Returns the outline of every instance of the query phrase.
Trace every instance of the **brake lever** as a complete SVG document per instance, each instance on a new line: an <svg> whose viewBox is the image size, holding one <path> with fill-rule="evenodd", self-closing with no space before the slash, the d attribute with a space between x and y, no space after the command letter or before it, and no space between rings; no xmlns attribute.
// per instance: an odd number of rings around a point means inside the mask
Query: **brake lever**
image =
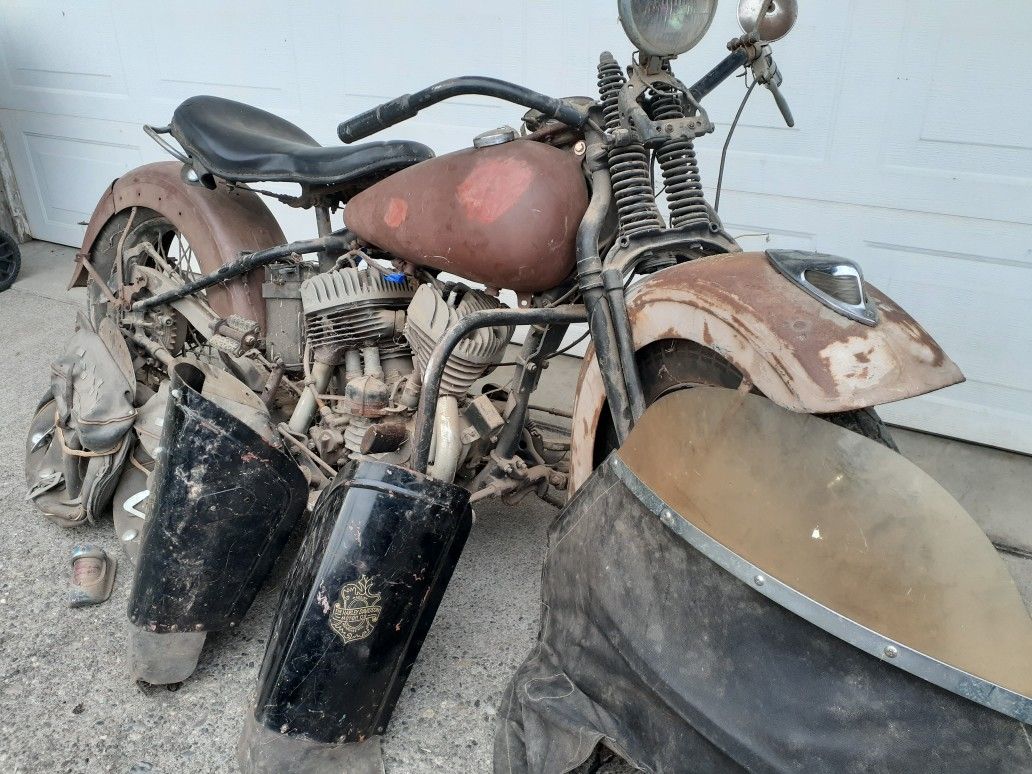
<svg viewBox="0 0 1032 774"><path fill-rule="evenodd" d="M785 122L788 127L794 127L794 118L790 108L784 96L781 92L777 84L772 80L765 84L772 95L779 110Z"/></svg>
<svg viewBox="0 0 1032 774"><path fill-rule="evenodd" d="M756 82L768 87L785 122L788 127L794 127L794 118L786 99L780 91L779 86L782 82L782 76L774 60L769 44L762 44L758 55L750 64Z"/></svg>

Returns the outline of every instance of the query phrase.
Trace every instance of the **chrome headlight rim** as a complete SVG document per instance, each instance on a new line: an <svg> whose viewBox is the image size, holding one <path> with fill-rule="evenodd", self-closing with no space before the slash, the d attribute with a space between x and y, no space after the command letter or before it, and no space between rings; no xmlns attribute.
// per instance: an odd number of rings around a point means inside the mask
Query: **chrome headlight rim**
<svg viewBox="0 0 1032 774"><path fill-rule="evenodd" d="M670 6L667 12L668 19L679 9L687 10L694 6L702 6L706 15L705 23L691 31L691 36L680 41L675 46L672 42L665 44L652 40L644 28L646 22L655 20L654 14L649 14L646 10L636 7L644 0L618 0L619 19L627 36L635 47L644 55L672 58L690 51L705 37L716 15L717 0L667 0Z"/></svg>

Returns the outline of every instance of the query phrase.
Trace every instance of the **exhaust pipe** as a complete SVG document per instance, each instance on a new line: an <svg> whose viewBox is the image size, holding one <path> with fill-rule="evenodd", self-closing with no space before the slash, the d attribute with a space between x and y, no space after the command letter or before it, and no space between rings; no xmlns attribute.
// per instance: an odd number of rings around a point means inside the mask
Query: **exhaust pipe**
<svg viewBox="0 0 1032 774"><path fill-rule="evenodd" d="M404 468L375 461L363 461L342 471L316 502L311 524L287 580L259 678L258 688L237 752L244 773L382 772L379 741L433 619L473 523L468 491L455 485L439 482Z"/></svg>

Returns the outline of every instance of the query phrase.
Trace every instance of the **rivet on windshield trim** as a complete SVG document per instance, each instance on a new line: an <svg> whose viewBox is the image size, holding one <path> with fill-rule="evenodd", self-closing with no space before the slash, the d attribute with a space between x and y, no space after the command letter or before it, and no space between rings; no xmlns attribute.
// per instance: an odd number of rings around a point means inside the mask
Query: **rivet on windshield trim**
<svg viewBox="0 0 1032 774"><path fill-rule="evenodd" d="M894 645L890 645L884 648L884 655L888 658L892 659L897 657L899 653L898 649Z"/></svg>
<svg viewBox="0 0 1032 774"><path fill-rule="evenodd" d="M754 584L759 587L764 585L766 581L765 577L762 575L756 575L753 580Z"/></svg>

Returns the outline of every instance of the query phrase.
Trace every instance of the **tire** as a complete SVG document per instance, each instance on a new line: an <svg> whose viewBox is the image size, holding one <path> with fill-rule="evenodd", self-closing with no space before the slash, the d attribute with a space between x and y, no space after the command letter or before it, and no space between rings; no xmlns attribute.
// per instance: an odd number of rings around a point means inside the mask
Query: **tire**
<svg viewBox="0 0 1032 774"><path fill-rule="evenodd" d="M13 236L4 231L0 231L0 293L12 286L20 271L21 262L20 249Z"/></svg>
<svg viewBox="0 0 1032 774"><path fill-rule="evenodd" d="M711 386L737 390L742 380L741 373L728 361L715 352L695 342L687 340L661 340L645 346L636 354L646 407L668 393L697 386ZM871 407L856 410L816 415L825 420L871 439L895 451L899 451L886 425ZM595 438L594 465L598 465L617 447L615 431L608 415L608 409L604 409Z"/></svg>

